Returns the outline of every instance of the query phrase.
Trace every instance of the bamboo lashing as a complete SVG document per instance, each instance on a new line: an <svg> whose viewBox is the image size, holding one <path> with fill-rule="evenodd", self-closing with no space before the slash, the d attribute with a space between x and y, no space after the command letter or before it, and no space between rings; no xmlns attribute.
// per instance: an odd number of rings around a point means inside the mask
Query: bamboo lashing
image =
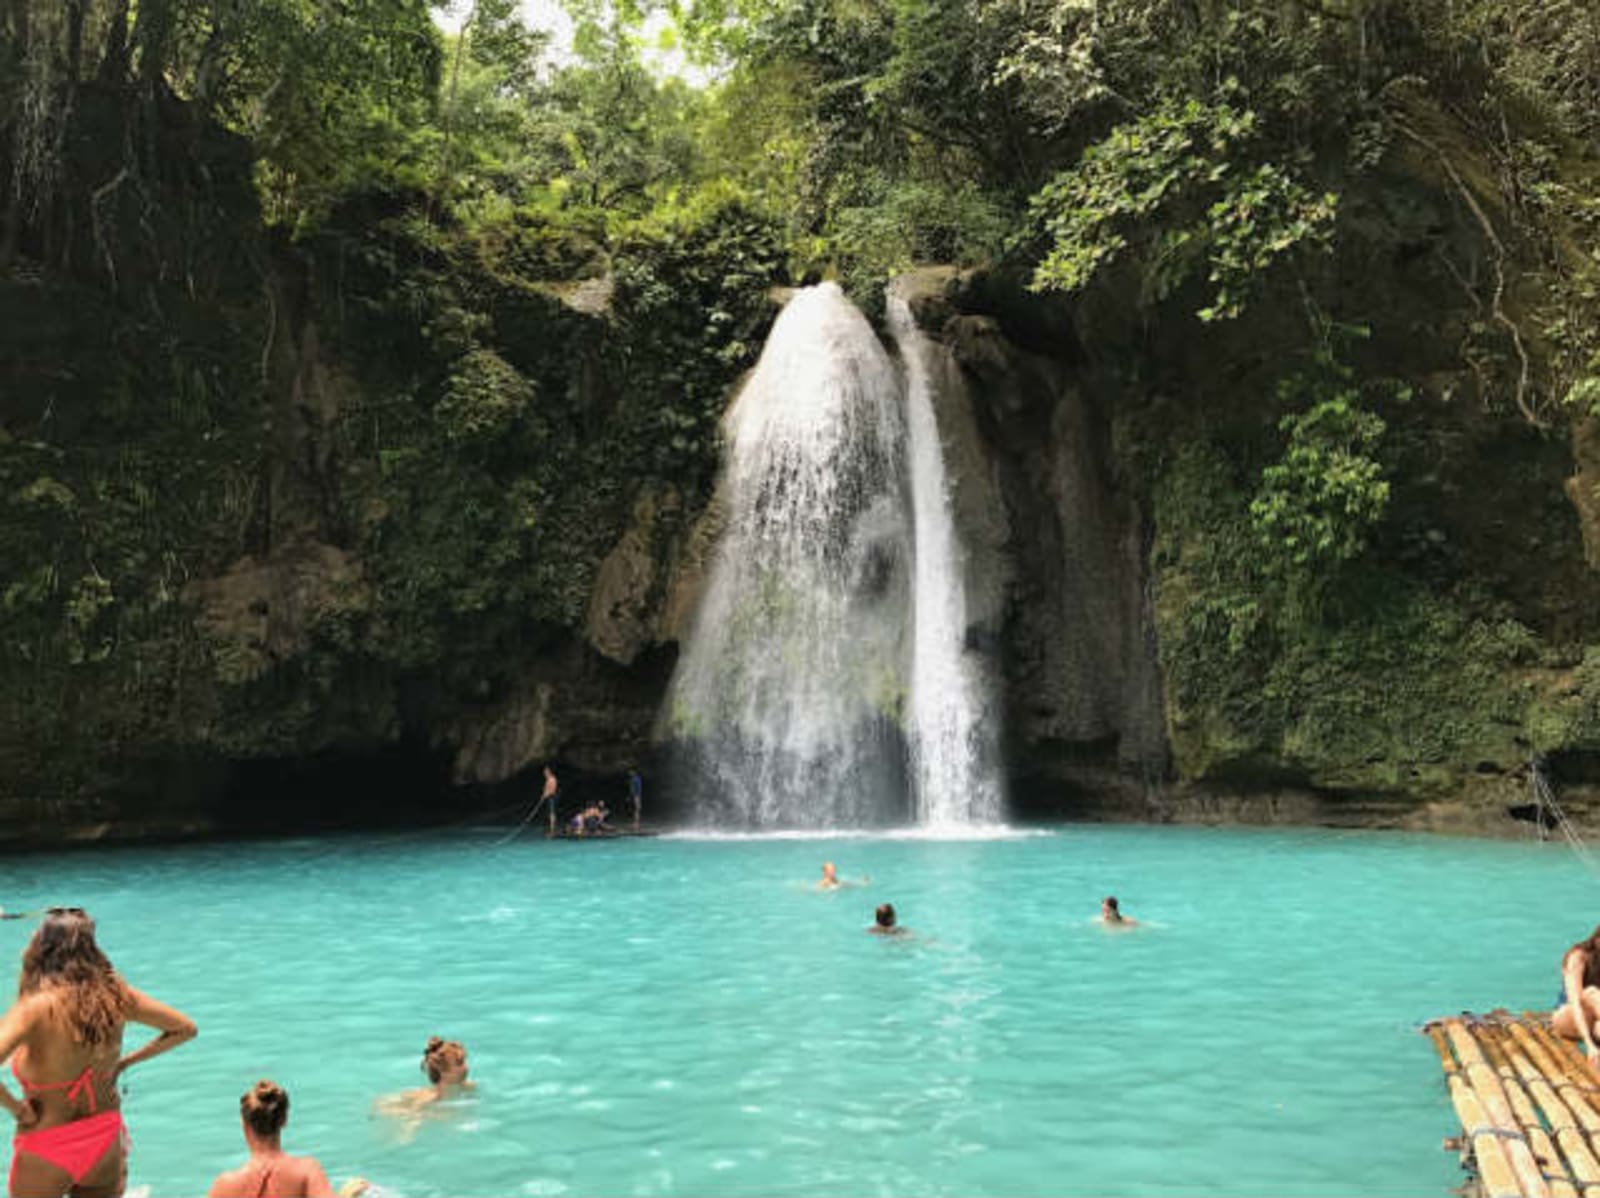
<svg viewBox="0 0 1600 1198"><path fill-rule="evenodd" d="M1523 1084L1511 1058L1512 1046L1502 1029L1483 1027L1478 1030L1478 1039L1491 1066L1499 1073L1502 1084L1552 1198L1577 1198L1578 1191L1554 1141L1543 1126L1540 1115Z"/></svg>
<svg viewBox="0 0 1600 1198"><path fill-rule="evenodd" d="M1445 1074L1452 1104L1462 1124L1463 1163L1477 1175L1471 1191L1484 1198L1600 1198L1600 1087L1591 1066L1573 1046L1553 1035L1544 1016L1498 1011L1488 1017L1453 1017L1433 1022L1425 1028Z"/></svg>
<svg viewBox="0 0 1600 1198"><path fill-rule="evenodd" d="M1515 1192L1531 1198L1550 1198L1550 1192L1498 1074L1489 1064L1482 1048L1460 1019L1445 1021L1445 1030L1480 1109L1489 1121L1480 1134L1476 1130L1481 1124L1465 1123L1466 1129L1473 1140L1475 1155L1479 1150L1481 1140L1491 1138L1500 1139L1500 1147L1514 1174L1519 1187ZM1494 1185L1487 1172L1480 1168L1493 1196ZM1460 1078L1459 1072L1452 1080L1452 1095Z"/></svg>

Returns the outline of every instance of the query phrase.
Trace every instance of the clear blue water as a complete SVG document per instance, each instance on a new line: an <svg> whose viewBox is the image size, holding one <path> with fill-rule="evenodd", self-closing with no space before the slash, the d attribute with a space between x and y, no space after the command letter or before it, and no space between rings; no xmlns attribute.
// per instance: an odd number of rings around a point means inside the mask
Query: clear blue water
<svg viewBox="0 0 1600 1198"><path fill-rule="evenodd" d="M357 1172L402 1195L855 1194L1444 1194L1460 1177L1439 1139L1457 1130L1421 1019L1466 1008L1549 1005L1561 952L1595 917L1596 882L1561 846L1360 833L1064 826L1028 839L960 843L883 839L496 843L501 833L100 851L6 861L0 891L4 905L83 904L98 918L103 946L130 980L196 1017L200 1039L130 1073L126 1106L134 1140L132 1183L158 1195L201 1193L215 1172L243 1160L236 1099L259 1076L285 1083L293 1099L286 1147L319 1155L336 1183ZM421 1084L417 1058L432 1032L465 1040L480 1093L405 1135L372 1108L376 1097ZM890 899L917 936L901 943L863 934L874 904ZM1151 927L1113 935L1090 922L1106 892ZM0 922L0 985L10 989L29 924ZM824 859L871 884L830 894L809 889Z"/></svg>

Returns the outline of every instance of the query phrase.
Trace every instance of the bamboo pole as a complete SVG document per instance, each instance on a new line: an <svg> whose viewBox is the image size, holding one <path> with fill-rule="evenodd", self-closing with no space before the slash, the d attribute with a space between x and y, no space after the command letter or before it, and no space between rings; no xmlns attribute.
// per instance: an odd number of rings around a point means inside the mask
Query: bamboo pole
<svg viewBox="0 0 1600 1198"><path fill-rule="evenodd" d="M1457 1066L1441 1023L1436 1021L1426 1026L1425 1031L1433 1043L1446 1074L1454 1072Z"/></svg>
<svg viewBox="0 0 1600 1198"><path fill-rule="evenodd" d="M1575 1060L1563 1041L1546 1028L1535 1025L1528 1029L1544 1048L1552 1063L1549 1079L1571 1108L1576 1119L1587 1135L1593 1136L1600 1132L1600 1115L1596 1112L1592 1097L1595 1090L1593 1072L1580 1054Z"/></svg>
<svg viewBox="0 0 1600 1198"><path fill-rule="evenodd" d="M1494 1126L1506 1131L1521 1131L1498 1075L1489 1064L1481 1047L1460 1019L1446 1021L1445 1029L1463 1069L1482 1102L1485 1110Z"/></svg>
<svg viewBox="0 0 1600 1198"><path fill-rule="evenodd" d="M1509 1028L1513 1039L1526 1055L1529 1068L1540 1070L1541 1078L1537 1083L1530 1079L1529 1088L1544 1111L1573 1175L1585 1186L1586 1196L1592 1191L1600 1196L1600 1160L1592 1133L1595 1114L1582 1091L1571 1079L1570 1061L1551 1041L1550 1034L1536 1022L1516 1024Z"/></svg>
<svg viewBox="0 0 1600 1198"><path fill-rule="evenodd" d="M1502 1146L1527 1198L1549 1198L1550 1190L1526 1133L1526 1126L1519 1117L1506 1083L1490 1060L1488 1038L1473 1034L1478 1030L1456 1020L1453 1027L1447 1023L1447 1030L1460 1058L1466 1063L1465 1070L1496 1130L1501 1133ZM1536 1127L1538 1121L1529 1107L1529 1115Z"/></svg>
<svg viewBox="0 0 1600 1198"><path fill-rule="evenodd" d="M1545 1129L1539 1113L1524 1086L1512 1058L1513 1044L1505 1028L1485 1026L1478 1029L1478 1038L1490 1063L1498 1072L1511 1104L1553 1198L1577 1198L1578 1192L1556 1143ZM1569 1112L1567 1118L1569 1127L1571 1118Z"/></svg>
<svg viewBox="0 0 1600 1198"><path fill-rule="evenodd" d="M1458 1071L1449 1075L1448 1082L1452 1102L1472 1148L1475 1167L1488 1198L1523 1198L1523 1190L1500 1137L1495 1134L1489 1119L1474 1089Z"/></svg>

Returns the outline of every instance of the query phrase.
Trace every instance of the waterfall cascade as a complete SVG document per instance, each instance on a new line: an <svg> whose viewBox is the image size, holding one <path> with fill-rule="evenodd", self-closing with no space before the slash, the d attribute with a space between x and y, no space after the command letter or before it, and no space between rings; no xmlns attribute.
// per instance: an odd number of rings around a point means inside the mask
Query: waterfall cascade
<svg viewBox="0 0 1600 1198"><path fill-rule="evenodd" d="M962 560L951 510L949 487L934 404L935 355L944 352L919 330L907 301L892 290L888 298L889 327L903 357L914 551L914 622L908 720L919 823L935 826L998 820L1000 813L993 728L985 718L992 705L985 703L982 667L966 649L967 623Z"/></svg>
<svg viewBox="0 0 1600 1198"><path fill-rule="evenodd" d="M728 457L722 491L725 525L697 617L671 687L666 727L697 803L720 823L758 827L849 827L902 821L944 826L995 820L1001 807L979 670L968 660L960 565L929 383L927 355L936 351L917 330L902 300L891 296L891 323L905 361L904 379L860 312L831 283L801 290L779 315L760 360L727 417Z"/></svg>

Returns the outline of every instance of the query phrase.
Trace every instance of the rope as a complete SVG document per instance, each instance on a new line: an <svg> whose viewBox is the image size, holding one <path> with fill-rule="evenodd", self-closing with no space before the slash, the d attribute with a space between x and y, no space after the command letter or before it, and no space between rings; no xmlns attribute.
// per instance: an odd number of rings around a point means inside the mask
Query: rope
<svg viewBox="0 0 1600 1198"><path fill-rule="evenodd" d="M1577 857L1592 874L1600 879L1600 863L1583 841L1569 817L1561 806L1547 780L1540 760L1536 758L1530 764L1530 778L1536 804L1539 809L1548 809L1554 819L1555 824Z"/></svg>
<svg viewBox="0 0 1600 1198"><path fill-rule="evenodd" d="M523 820L514 827L511 832L501 839L496 841L492 847L500 847L508 843L517 836L533 819L551 796L543 794L538 801L533 805Z"/></svg>
<svg viewBox="0 0 1600 1198"><path fill-rule="evenodd" d="M475 811L458 819L444 823L378 837L366 843L363 847L381 849L429 837L497 817L520 808L525 800L518 800L502 807L485 811ZM322 847L307 854L300 859L304 862L317 862L344 852L343 846L335 844Z"/></svg>
<svg viewBox="0 0 1600 1198"><path fill-rule="evenodd" d="M1526 1141L1526 1133L1494 1126L1483 1125L1472 1129L1464 1129L1464 1134L1469 1137L1475 1137L1481 1135L1485 1135L1514 1140Z"/></svg>

